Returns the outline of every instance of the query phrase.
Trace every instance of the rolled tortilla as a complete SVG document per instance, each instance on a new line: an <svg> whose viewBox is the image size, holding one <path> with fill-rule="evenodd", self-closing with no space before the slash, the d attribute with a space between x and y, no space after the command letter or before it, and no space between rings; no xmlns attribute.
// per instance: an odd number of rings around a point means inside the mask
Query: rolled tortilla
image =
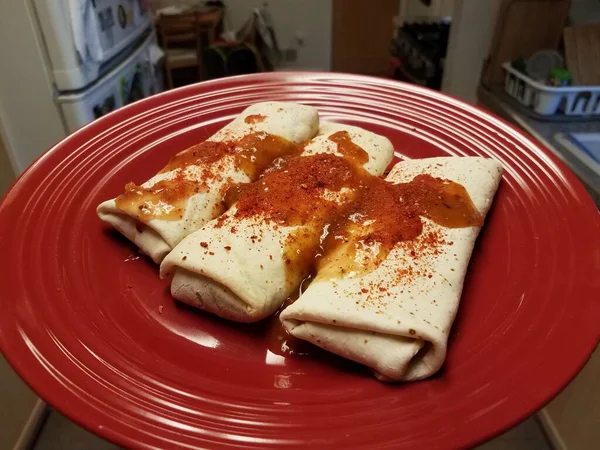
<svg viewBox="0 0 600 450"><path fill-rule="evenodd" d="M332 279L324 274L334 272L331 267L322 267L314 280L296 302L282 311L280 319L289 333L334 353L372 368L378 378L389 381L416 380L431 376L441 367L445 359L448 336L458 308L467 267L480 227L446 228L423 217L424 226L423 231L414 242L401 242L395 245L382 263L374 270L364 275ZM499 184L502 168L496 161L477 157L451 157L402 161L394 167L386 180L396 183L409 181L419 174L427 174L459 183L467 190L475 207L485 218ZM430 242L435 235L435 246ZM331 256L332 265L337 260Z"/></svg>
<svg viewBox="0 0 600 450"><path fill-rule="evenodd" d="M142 184L141 188L151 188L161 182L172 181L168 189L176 189L185 182L200 187L195 194L192 190L182 213L176 220L160 218L145 215L141 209L126 210L119 208L116 198L101 203L97 209L100 219L114 227L139 247L142 252L150 256L156 263L160 263L166 254L186 236L223 212L221 205L222 197L227 187L233 183L252 182L260 173L250 173L239 165L234 155L228 154L215 161L189 165L161 172ZM319 124L317 110L312 107L294 103L274 102L256 103L247 108L233 121L206 141L211 142L235 142L251 134L262 135L266 133L282 138L292 143L299 144L313 137L317 133ZM160 205L164 209L171 205ZM193 151L194 147L183 152Z"/></svg>
<svg viewBox="0 0 600 450"><path fill-rule="evenodd" d="M318 239L322 229L316 229L310 221L298 226L285 226L266 220L260 215L240 218L235 216L238 208L234 205L218 219L210 222L186 238L166 257L161 266L161 276L173 275L171 291L174 298L227 319L242 322L250 322L262 319L276 311L291 293L295 291L305 275L301 270L291 271L286 266L295 266L297 258L302 258L301 244L292 255L286 253L291 239L305 240ZM305 145L305 151L299 159L316 155L342 155L353 161L360 159L352 150L352 146L338 145L329 139L333 136L343 136L362 148L369 156L362 166L373 175L382 175L393 157L393 147L388 139L357 127L335 124L324 124L315 138ZM340 203L347 200L346 192L324 192L330 200ZM291 202L300 201L292 197ZM332 157L336 161L342 158Z"/></svg>

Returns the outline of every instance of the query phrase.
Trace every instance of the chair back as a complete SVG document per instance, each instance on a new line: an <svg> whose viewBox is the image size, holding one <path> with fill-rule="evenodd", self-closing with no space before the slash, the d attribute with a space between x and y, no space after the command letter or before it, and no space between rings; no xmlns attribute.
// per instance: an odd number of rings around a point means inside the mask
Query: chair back
<svg viewBox="0 0 600 450"><path fill-rule="evenodd" d="M170 15L164 14L159 17L159 27L163 46L167 48L172 47L180 47L184 44L192 44L195 46L199 46L200 30L196 13L192 12Z"/></svg>

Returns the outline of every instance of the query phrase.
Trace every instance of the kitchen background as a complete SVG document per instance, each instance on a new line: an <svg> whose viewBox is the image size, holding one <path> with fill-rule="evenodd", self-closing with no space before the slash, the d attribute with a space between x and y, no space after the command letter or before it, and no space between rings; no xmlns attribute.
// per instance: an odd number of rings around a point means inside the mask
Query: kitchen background
<svg viewBox="0 0 600 450"><path fill-rule="evenodd" d="M375 3L358 0L234 0L201 2L190 0L1 0L0 11L0 195L4 194L19 174L53 144L85 124L117 108L163 90L206 79L265 70L309 70L351 72L398 79L438 89L496 113L542 141L578 175L600 205L600 0L379 0ZM514 429L480 447L484 449L596 449L600 440L600 357L597 351L574 381L544 409ZM0 355L0 448L71 449L109 449L117 448L82 429L43 403L19 378Z"/></svg>

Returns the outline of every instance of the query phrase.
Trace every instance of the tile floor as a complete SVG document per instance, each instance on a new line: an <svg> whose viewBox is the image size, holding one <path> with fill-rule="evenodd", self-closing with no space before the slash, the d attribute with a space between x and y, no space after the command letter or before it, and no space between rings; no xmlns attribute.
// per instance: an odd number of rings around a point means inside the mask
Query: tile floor
<svg viewBox="0 0 600 450"><path fill-rule="evenodd" d="M32 449L36 450L118 450L118 447L90 433L55 411L51 411ZM551 446L547 441L536 419L532 417L486 444L479 446L476 450L551 450Z"/></svg>

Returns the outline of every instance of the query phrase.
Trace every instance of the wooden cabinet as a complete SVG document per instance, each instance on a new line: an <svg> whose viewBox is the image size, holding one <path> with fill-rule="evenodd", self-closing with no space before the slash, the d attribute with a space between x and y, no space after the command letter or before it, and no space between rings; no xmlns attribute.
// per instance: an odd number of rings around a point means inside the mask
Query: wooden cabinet
<svg viewBox="0 0 600 450"><path fill-rule="evenodd" d="M332 7L333 24L332 31L332 71L384 76L387 72L390 59L389 48L394 29L393 20L398 13L399 5L398 0L378 0L374 2L367 2L363 0L333 0Z"/></svg>

